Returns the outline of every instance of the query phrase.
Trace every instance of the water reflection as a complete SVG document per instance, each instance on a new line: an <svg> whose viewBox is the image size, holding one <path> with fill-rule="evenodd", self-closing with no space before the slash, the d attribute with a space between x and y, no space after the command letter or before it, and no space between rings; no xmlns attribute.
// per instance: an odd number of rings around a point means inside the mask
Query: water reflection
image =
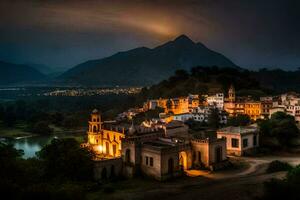
<svg viewBox="0 0 300 200"><path fill-rule="evenodd" d="M13 144L14 148L18 149L19 150L23 150L24 153L23 158L31 158L36 156L36 152L40 151L44 146L51 143L52 139L57 138L63 138L67 137L63 135L60 136L50 135L48 136L37 136L26 138L15 139L7 141L8 143Z"/></svg>

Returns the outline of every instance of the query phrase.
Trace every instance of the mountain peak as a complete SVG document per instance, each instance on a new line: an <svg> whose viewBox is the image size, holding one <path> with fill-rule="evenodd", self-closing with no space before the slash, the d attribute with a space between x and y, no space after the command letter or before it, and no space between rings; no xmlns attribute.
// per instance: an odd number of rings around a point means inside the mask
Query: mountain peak
<svg viewBox="0 0 300 200"><path fill-rule="evenodd" d="M187 36L183 34L179 36L174 40L174 42L187 43L193 43L194 45L194 42Z"/></svg>

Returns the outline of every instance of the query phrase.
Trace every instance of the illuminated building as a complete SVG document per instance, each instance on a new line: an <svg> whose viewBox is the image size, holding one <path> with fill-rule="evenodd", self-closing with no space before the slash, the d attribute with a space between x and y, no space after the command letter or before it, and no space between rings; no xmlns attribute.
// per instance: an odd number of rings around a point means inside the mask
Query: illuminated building
<svg viewBox="0 0 300 200"><path fill-rule="evenodd" d="M162 108L164 109L164 113L171 113L176 114L187 113L189 112L189 108L193 106L193 105L197 105L196 101L198 100L194 99L190 99L187 97L179 97L177 98L173 98L165 99L161 98L157 100L150 100L145 103L144 108L151 110L155 109L158 107Z"/></svg>
<svg viewBox="0 0 300 200"><path fill-rule="evenodd" d="M259 102L245 102L244 110L244 114L249 115L251 119L255 121L261 117L261 103Z"/></svg>
<svg viewBox="0 0 300 200"><path fill-rule="evenodd" d="M112 130L108 130L104 128L99 112L95 109L92 113L89 121L88 142L86 145L94 150L98 157L94 160L95 164L94 175L96 180L106 179L110 177L119 176L132 177L138 174L142 174L153 177L158 180L164 180L181 175L188 169L204 167L213 170L221 168L227 163L226 148L226 144L225 139L213 137L210 138L206 137L195 138L188 133L188 126L182 122L174 120L168 123L159 121L146 121L140 125L133 124L122 131Z"/></svg>
<svg viewBox="0 0 300 200"><path fill-rule="evenodd" d="M224 109L229 115L230 116L235 116L243 114L248 115L251 119L252 120L256 121L257 119L261 118L262 108L261 102L258 102L246 99L237 98L235 92L234 86L232 85L231 85L228 92L228 97L225 102L224 105Z"/></svg>
<svg viewBox="0 0 300 200"><path fill-rule="evenodd" d="M124 131L112 130L107 130L102 127L103 125L100 114L96 108L92 113L89 122L89 127L87 132L88 136L88 143L87 145L94 150L99 158L111 158L120 157L121 155L121 141L125 136Z"/></svg>
<svg viewBox="0 0 300 200"><path fill-rule="evenodd" d="M208 105L210 106L214 106L220 110L223 110L224 106L224 94L222 93L216 93L215 95L211 95L207 96L206 100Z"/></svg>

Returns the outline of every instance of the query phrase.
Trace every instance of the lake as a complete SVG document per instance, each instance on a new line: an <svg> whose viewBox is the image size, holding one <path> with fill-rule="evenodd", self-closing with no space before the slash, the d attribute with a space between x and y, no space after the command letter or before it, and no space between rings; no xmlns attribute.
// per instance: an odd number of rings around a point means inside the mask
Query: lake
<svg viewBox="0 0 300 200"><path fill-rule="evenodd" d="M87 136L83 135L77 136L79 135L73 136L60 134L58 135L54 135L40 136L36 136L24 138L16 139L4 140L8 143L13 144L14 148L18 149L19 150L23 150L24 152L23 158L31 158L36 156L36 152L40 151L44 146L51 143L52 139L56 138L77 137L81 137L83 138Z"/></svg>

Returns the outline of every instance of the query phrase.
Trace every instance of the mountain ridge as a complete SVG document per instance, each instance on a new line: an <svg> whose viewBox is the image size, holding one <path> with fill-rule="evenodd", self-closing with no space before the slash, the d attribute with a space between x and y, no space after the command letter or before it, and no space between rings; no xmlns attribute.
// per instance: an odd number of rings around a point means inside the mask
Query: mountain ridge
<svg viewBox="0 0 300 200"><path fill-rule="evenodd" d="M34 83L45 80L48 77L33 67L27 65L21 64L16 64L4 61L0 61L0 85L9 85L27 83Z"/></svg>
<svg viewBox="0 0 300 200"><path fill-rule="evenodd" d="M150 85L158 82L171 75L175 70L182 69L188 70L195 66L212 66L216 65L220 67L227 67L240 68L223 55L209 49L201 43L192 41L190 38L185 35L180 35L180 36L171 41L165 43L154 48L140 47L129 50L116 53L111 56L100 59L90 60L75 66L61 75L57 80L60 81L84 85L99 85L104 86L111 85L124 85L128 86L137 85Z"/></svg>

